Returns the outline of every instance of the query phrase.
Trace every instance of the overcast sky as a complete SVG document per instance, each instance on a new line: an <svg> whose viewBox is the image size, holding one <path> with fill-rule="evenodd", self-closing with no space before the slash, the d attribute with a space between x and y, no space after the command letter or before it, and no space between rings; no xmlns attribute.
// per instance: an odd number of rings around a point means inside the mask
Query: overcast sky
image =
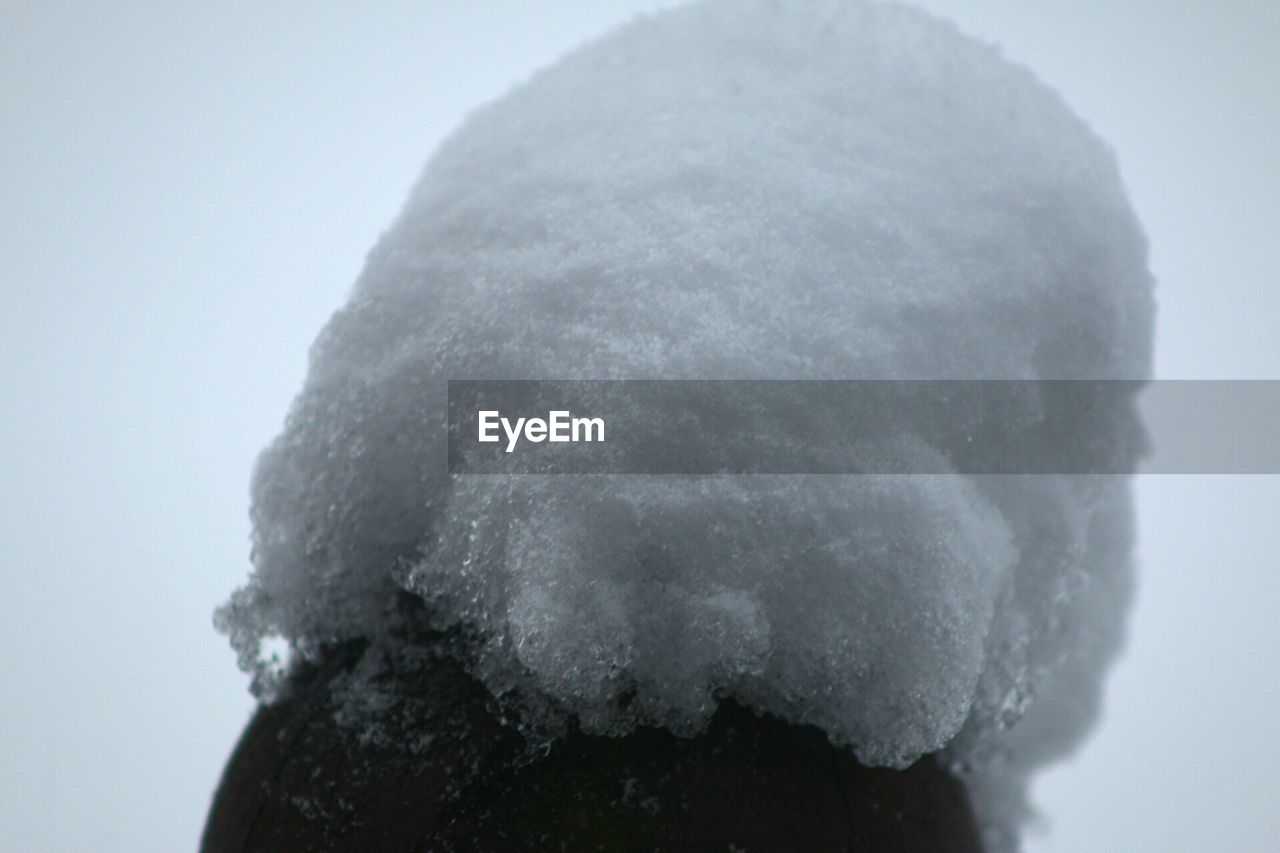
<svg viewBox="0 0 1280 853"><path fill-rule="evenodd" d="M428 154L469 108L495 97L569 47L654 4L641 2L303 3L9 2L0 21L0 642L0 849L169 851L193 848L222 764L252 708L243 679L209 614L248 572L247 482L254 454L275 434L304 374L307 345L353 283L366 252L397 211ZM1150 2L923 2L1032 68L1113 144L1151 244L1160 302L1157 372L1165 378L1280 378L1280 247L1275 210L1280 199L1280 5L1272 1ZM1280 751L1279 624L1280 482L1277 478L1147 477L1139 483L1141 586L1127 654L1112 676L1106 720L1078 758L1046 774L1036 789L1051 828L1031 846L1040 850L1271 850L1280 847Z"/></svg>

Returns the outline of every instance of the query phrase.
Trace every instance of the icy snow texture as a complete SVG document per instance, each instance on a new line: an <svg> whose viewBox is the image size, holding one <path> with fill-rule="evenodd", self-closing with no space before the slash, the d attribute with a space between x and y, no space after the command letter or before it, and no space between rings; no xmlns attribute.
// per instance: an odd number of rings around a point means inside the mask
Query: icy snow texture
<svg viewBox="0 0 1280 853"><path fill-rule="evenodd" d="M941 378L1138 377L1148 374L1153 307L1144 244L1108 149L1029 73L935 19L906 7L852 2L731 2L716 0L637 21L559 62L468 120L432 159L398 220L373 250L351 297L314 343L309 376L280 436L261 456L253 483L254 575L218 614L246 668L255 669L263 639L281 635L304 657L329 640L383 634L389 598L402 587L426 598L442 624L463 622L478 631L477 673L497 693L514 691L548 714L576 711L589 729L618 733L643 720L695 733L725 694L794 720L817 724L866 762L899 765L943 747L993 795L982 801L992 842L1003 847L1021 804L1017 791L1030 767L1069 749L1091 722L1103 667L1118 645L1130 578L1129 486L1122 477L451 478L444 473L444 381L448 378ZM270 692L270 667L258 669L260 690Z"/></svg>

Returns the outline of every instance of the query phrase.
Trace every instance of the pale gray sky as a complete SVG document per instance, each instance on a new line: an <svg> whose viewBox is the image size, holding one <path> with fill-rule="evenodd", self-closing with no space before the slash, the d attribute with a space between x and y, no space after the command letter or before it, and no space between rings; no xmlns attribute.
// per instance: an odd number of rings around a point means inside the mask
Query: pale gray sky
<svg viewBox="0 0 1280 853"><path fill-rule="evenodd" d="M248 571L247 481L254 454L275 434L304 373L307 345L350 287L371 244L392 218L429 153L465 113L571 46L653 3L636 2L314 3L8 2L0 31L0 468L0 676L5 687L0 709L0 849L174 851L194 846L219 770L251 708L244 681L209 614ZM931 0L923 3L1030 66L1113 144L1152 245L1153 267L1160 281L1159 375L1170 378L1280 378L1280 249L1274 213L1280 190L1279 6L1267 0L1152 4L1130 0L1060 4ZM1270 850L1280 846L1280 785L1271 769L1280 758L1280 692L1270 674L1280 659L1278 478L1147 478L1140 483L1142 585L1127 655L1113 674L1105 722L1078 758L1047 774L1036 788L1053 833L1032 843L1036 850Z"/></svg>

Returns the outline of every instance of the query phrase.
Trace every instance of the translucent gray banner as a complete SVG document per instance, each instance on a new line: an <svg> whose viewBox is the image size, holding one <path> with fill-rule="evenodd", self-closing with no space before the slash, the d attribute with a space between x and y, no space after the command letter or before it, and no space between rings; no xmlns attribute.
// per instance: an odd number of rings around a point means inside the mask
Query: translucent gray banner
<svg viewBox="0 0 1280 853"><path fill-rule="evenodd" d="M1182 380L468 380L448 382L448 466L452 474L821 475L874 474L1280 474L1280 381Z"/></svg>

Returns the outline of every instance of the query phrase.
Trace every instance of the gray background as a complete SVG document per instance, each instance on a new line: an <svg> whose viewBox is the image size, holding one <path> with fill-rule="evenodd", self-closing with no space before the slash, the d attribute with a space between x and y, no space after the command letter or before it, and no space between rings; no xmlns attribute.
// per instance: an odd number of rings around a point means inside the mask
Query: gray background
<svg viewBox="0 0 1280 853"><path fill-rule="evenodd" d="M255 452L275 433L304 373L306 346L353 282L365 252L391 219L429 152L467 111L648 2L303 3L8 2L0 10L0 645L0 850L190 850L221 766L252 706L229 649L210 626L210 612L248 571L247 477ZM1171 378L1279 378L1276 204L1280 196L1280 6L1270 1L1034 3L925 2L1032 67L1113 143L1150 238L1160 293L1159 375ZM1264 477L1145 477L1140 484L1142 584L1126 656L1113 673L1105 722L1077 758L1044 775L1036 788L1049 830L1029 844L1035 850L1268 850L1280 845L1278 655L1280 479Z"/></svg>

